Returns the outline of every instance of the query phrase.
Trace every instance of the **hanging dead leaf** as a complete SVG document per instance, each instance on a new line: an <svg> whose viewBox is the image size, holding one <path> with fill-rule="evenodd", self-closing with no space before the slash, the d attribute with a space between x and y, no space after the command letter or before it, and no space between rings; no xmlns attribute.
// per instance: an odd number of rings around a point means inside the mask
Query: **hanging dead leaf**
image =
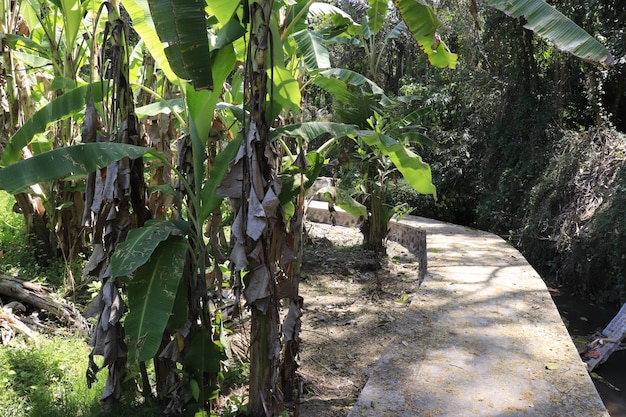
<svg viewBox="0 0 626 417"><path fill-rule="evenodd" d="M283 323L283 333L284 343L290 340L294 340L298 333L295 327L299 326L302 314L301 310L295 301L292 301L290 305L288 313Z"/></svg>
<svg viewBox="0 0 626 417"><path fill-rule="evenodd" d="M270 286L271 276L270 271L266 265L261 265L247 274L244 278L245 287L244 296L249 304L253 304L257 301L269 297L271 294Z"/></svg>
<svg viewBox="0 0 626 417"><path fill-rule="evenodd" d="M241 198L242 194L243 180L244 182L243 173L243 163L239 161L232 165L220 184L216 189L215 193L219 195L228 197L233 198Z"/></svg>
<svg viewBox="0 0 626 417"><path fill-rule="evenodd" d="M247 224L246 231L247 234L252 240L257 241L261 237L267 226L267 221L264 208L257 197L256 193L252 192L249 200Z"/></svg>

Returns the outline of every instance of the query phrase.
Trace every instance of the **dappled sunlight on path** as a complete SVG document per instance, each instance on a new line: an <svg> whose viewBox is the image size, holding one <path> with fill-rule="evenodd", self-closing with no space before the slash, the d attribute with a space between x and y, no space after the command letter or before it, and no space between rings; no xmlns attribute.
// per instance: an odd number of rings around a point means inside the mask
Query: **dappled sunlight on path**
<svg viewBox="0 0 626 417"><path fill-rule="evenodd" d="M605 409L571 340L544 283L519 252L495 235L467 228L407 215L402 221L427 230L429 272L406 314L405 321L414 324L404 330L403 339L392 343L380 360L349 417L414 416L608 416Z"/></svg>

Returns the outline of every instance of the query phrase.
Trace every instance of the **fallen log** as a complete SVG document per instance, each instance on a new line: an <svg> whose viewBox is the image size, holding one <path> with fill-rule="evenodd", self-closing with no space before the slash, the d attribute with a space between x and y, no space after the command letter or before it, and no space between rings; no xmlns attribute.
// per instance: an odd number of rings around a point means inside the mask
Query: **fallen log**
<svg viewBox="0 0 626 417"><path fill-rule="evenodd" d="M46 311L50 315L55 317L63 324L72 327L80 331L86 331L87 327L87 322L79 311L70 304L64 301L58 301L52 298L51 292L43 286L30 282L21 280L16 277L0 274L0 295L7 297L38 309Z"/></svg>

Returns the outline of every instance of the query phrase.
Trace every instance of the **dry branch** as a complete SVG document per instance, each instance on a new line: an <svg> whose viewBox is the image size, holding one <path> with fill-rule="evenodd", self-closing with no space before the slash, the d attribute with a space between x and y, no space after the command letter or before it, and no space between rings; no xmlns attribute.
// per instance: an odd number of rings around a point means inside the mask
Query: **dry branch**
<svg viewBox="0 0 626 417"><path fill-rule="evenodd" d="M23 281L15 277L0 274L0 295L5 296L38 309L44 310L49 314L56 317L61 323L75 328L81 331L85 331L87 327L86 321L78 310L66 302L54 300L51 295L50 291L44 287L27 281Z"/></svg>

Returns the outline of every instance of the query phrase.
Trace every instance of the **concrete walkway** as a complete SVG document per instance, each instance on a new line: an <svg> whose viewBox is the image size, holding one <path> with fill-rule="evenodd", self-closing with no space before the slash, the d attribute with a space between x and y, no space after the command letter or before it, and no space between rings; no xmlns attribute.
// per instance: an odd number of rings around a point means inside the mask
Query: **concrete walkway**
<svg viewBox="0 0 626 417"><path fill-rule="evenodd" d="M609 416L572 342L543 281L517 250L495 235L463 227L407 215L402 223L407 227L418 227L426 230L428 249L428 274L407 313L406 322L415 323L405 330L402 340L390 346L378 362L349 417L474 416L512 417L517 416L563 416L584 417Z"/></svg>

